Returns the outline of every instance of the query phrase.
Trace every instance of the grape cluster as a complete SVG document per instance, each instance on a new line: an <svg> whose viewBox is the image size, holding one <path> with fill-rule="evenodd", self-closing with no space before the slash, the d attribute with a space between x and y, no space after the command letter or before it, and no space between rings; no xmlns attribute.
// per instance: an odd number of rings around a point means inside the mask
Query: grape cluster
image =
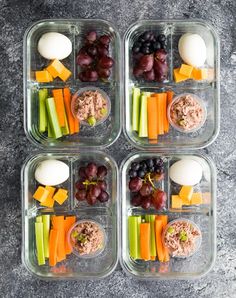
<svg viewBox="0 0 236 298"><path fill-rule="evenodd" d="M129 172L130 181L129 182L129 188L132 194L131 203L132 205L137 207L140 206L144 209L148 209L153 205L155 209L159 210L165 207L166 201L166 193L163 191L155 187L155 182L160 181L164 179L164 164L162 159L154 158L155 159L150 159L132 163Z"/></svg>
<svg viewBox="0 0 236 298"><path fill-rule="evenodd" d="M84 45L80 49L77 56L77 64L82 68L78 75L80 80L84 82L94 82L100 79L104 80L109 78L111 73L111 69L114 63L113 59L109 55L109 51L110 37L107 35L103 35L98 37L96 31L90 31L86 36Z"/></svg>
<svg viewBox="0 0 236 298"><path fill-rule="evenodd" d="M134 60L134 66L133 73L136 78L140 78L142 77L147 81L153 81L162 82L167 79L168 69L167 61L166 42L166 38L164 34L156 36L151 32L147 31L140 35L134 43L132 49Z"/></svg>
<svg viewBox="0 0 236 298"><path fill-rule="evenodd" d="M106 192L107 188L107 184L105 180L105 178L107 175L107 169L104 165L98 166L97 164L90 162L92 163L88 163L85 167L80 167L78 172L79 178L80 179L76 182L75 186L77 190L75 196L78 201L84 201L86 200L89 205L94 205L98 200L102 203L107 202L109 199L109 194Z"/></svg>

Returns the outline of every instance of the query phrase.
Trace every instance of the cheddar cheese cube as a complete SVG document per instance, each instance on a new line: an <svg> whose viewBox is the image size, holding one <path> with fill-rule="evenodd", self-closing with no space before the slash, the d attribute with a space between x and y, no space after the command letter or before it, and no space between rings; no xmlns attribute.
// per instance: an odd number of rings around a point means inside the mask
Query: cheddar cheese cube
<svg viewBox="0 0 236 298"><path fill-rule="evenodd" d="M188 77L179 73L180 68L175 68L173 72L174 74L174 79L176 83L178 83L186 80L189 79Z"/></svg>
<svg viewBox="0 0 236 298"><path fill-rule="evenodd" d="M171 199L172 199L171 205L173 209L181 209L182 207L182 199L177 195L172 195Z"/></svg>
<svg viewBox="0 0 236 298"><path fill-rule="evenodd" d="M180 189L179 195L182 200L186 200L190 201L193 193L193 187L191 186L182 186L181 191Z"/></svg>
<svg viewBox="0 0 236 298"><path fill-rule="evenodd" d="M45 207L52 208L53 207L55 202L53 198L48 197L45 201L41 202L40 205Z"/></svg>
<svg viewBox="0 0 236 298"><path fill-rule="evenodd" d="M206 80L208 77L208 69L204 68L200 69L198 68L194 68L192 72L192 78L196 80Z"/></svg>
<svg viewBox="0 0 236 298"><path fill-rule="evenodd" d="M51 186L45 186L45 190L46 188L49 192L48 198L52 198L56 190L57 189Z"/></svg>
<svg viewBox="0 0 236 298"><path fill-rule="evenodd" d="M52 81L52 77L50 73L46 70L41 70L43 71L36 71L35 73L36 81L40 83L45 83L50 82Z"/></svg>
<svg viewBox="0 0 236 298"><path fill-rule="evenodd" d="M62 205L68 197L68 193L67 190L61 189L59 189L53 197L53 198L58 204Z"/></svg>
<svg viewBox="0 0 236 298"><path fill-rule="evenodd" d="M193 66L185 64L182 64L179 70L179 74L182 75L186 76L186 77L190 78L193 70Z"/></svg>
<svg viewBox="0 0 236 298"><path fill-rule="evenodd" d="M186 199L182 199L182 205L188 206L191 205L191 201L189 201L189 200L185 198Z"/></svg>
<svg viewBox="0 0 236 298"><path fill-rule="evenodd" d="M202 197L202 193L193 193L191 200L191 205L198 205L202 204L203 200Z"/></svg>
<svg viewBox="0 0 236 298"><path fill-rule="evenodd" d="M59 75L59 78L65 82L66 81L67 81L72 74L71 71L69 71L65 66L63 70Z"/></svg>
<svg viewBox="0 0 236 298"><path fill-rule="evenodd" d="M41 186L39 186L33 195L33 198L39 201L40 202L42 202L46 200L49 194L49 191L43 187Z"/></svg>
<svg viewBox="0 0 236 298"><path fill-rule="evenodd" d="M46 68L48 72L52 75L53 78L55 78L60 75L59 74L63 72L64 66L59 60L56 59L54 60L49 64L47 68Z"/></svg>

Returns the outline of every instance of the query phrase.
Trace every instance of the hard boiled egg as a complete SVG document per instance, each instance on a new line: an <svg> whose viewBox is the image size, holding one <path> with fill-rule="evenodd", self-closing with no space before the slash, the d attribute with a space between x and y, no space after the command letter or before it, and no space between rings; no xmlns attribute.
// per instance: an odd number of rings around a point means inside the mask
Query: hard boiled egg
<svg viewBox="0 0 236 298"><path fill-rule="evenodd" d="M182 35L179 41L178 46L179 53L181 57L185 63L195 67L199 67L203 66L206 60L206 47L205 43L203 39L200 35L196 34L187 33L183 35Z"/></svg>
<svg viewBox="0 0 236 298"><path fill-rule="evenodd" d="M69 169L68 165L61 161L53 159L49 159L51 160L45 160L39 163L39 164L36 169L35 173L35 177L36 181L43 185L53 186L61 184L69 178Z"/></svg>
<svg viewBox="0 0 236 298"><path fill-rule="evenodd" d="M170 178L176 183L182 185L191 185L189 186L195 185L201 181L202 177L202 171L203 173L202 167L197 161L190 159L183 159L174 163L170 168Z"/></svg>
<svg viewBox="0 0 236 298"><path fill-rule="evenodd" d="M69 38L64 35L60 33L54 32L50 32L42 35L38 43L38 51L40 55L47 59L51 60L56 59L61 60L67 57L71 54L72 50L72 44Z"/></svg>

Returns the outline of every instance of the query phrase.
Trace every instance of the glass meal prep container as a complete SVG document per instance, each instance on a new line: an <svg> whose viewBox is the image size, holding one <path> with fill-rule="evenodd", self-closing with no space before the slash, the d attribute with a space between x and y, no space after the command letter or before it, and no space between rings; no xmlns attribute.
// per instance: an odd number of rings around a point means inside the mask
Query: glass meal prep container
<svg viewBox="0 0 236 298"><path fill-rule="evenodd" d="M120 255L120 262L125 272L134 277L142 279L190 279L200 277L208 273L214 263L216 255L216 170L211 160L204 155L195 153L178 153L172 152L168 153L141 152L130 154L123 162L121 168L121 182L122 186L121 193L121 225L120 240L121 244ZM169 263L162 263L158 261L135 259L130 256L128 220L129 216L143 216L151 214L156 215L164 214L168 216L168 222L179 219L185 219L194 222L200 229L202 238L200 247L192 256L184 258L170 257ZM152 207L146 210L139 206L137 207L132 206L130 202L131 197L131 193L129 189L129 173L130 167L133 162L138 162L152 158L160 158L164 160L164 179L158 183L157 187L166 193L167 197L165 208L157 210ZM171 180L169 168L176 162L183 159L190 159L196 161L201 165L203 172L202 178L198 184L193 187L194 192L201 192L203 197L203 201L201 205L182 206L182 208L176 209L172 209L172 195L178 194L180 186Z"/></svg>
<svg viewBox="0 0 236 298"><path fill-rule="evenodd" d="M27 159L22 169L22 230L23 234L22 249L22 259L23 263L30 273L40 278L49 280L54 279L62 280L67 279L97 279L105 277L115 269L118 259L118 184L119 182L117 166L114 160L107 154L97 151L76 153L74 152L69 153L47 152L37 154ZM89 220L97 222L104 230L106 236L105 247L103 251L94 258L80 258L72 252L64 261L57 263L55 267L50 267L47 260L45 265L38 266L35 233L35 226L36 216L45 214L70 216L71 215L76 216L76 221ZM61 205L55 204L53 208L42 207L32 196L39 184L35 179L35 170L41 161L55 159L65 162L69 167L69 179L57 187L68 189L68 199ZM108 173L106 177L107 187L107 191L110 196L109 200L105 203L98 202L94 205L90 206L86 201L78 201L75 197L75 184L78 179L78 168L85 165L89 162L94 162L98 164L106 166Z"/></svg>
<svg viewBox="0 0 236 298"><path fill-rule="evenodd" d="M125 90L124 125L124 131L127 138L136 148L145 150L158 149L162 150L197 149L205 147L214 141L218 134L220 122L219 111L220 88L219 81L220 80L219 73L220 62L219 53L219 39L214 29L207 23L203 21L193 20L143 20L132 24L126 32L124 39L124 65L125 79L124 86ZM139 137L137 132L132 130L132 91L133 87L137 87L143 92L165 92L168 90L172 90L176 96L185 93L190 93L200 97L206 106L207 114L205 123L200 129L195 132L189 133L182 133L171 127L168 133L158 136L158 140L157 144L149 142L147 137ZM146 31L150 31L156 34L164 34L166 37L166 44L168 71L167 78L163 83L146 81L142 78L136 78L133 74L134 61L133 57L132 48L138 37ZM176 83L173 74L173 70L180 67L183 62L178 51L178 42L181 36L186 33L196 33L202 37L206 45L206 54L207 58L204 67L210 69L213 77L209 80L187 80Z"/></svg>
<svg viewBox="0 0 236 298"><path fill-rule="evenodd" d="M121 66L120 43L120 37L116 28L110 23L106 21L93 19L59 19L57 20L45 20L34 23L26 32L24 38L24 124L25 132L30 141L36 145L42 147L52 147L61 149L65 148L92 147L96 148L109 146L118 138L121 127ZM93 127L81 124L79 133L72 135L62 137L57 139L49 138L46 134L39 131L39 118L38 91L44 88L48 89L49 95L53 89L69 87L72 95L81 88L92 86L102 89L110 99L111 104L109 116L103 123ZM80 48L82 47L84 39L87 33L94 30L99 36L105 34L109 35L110 39L109 55L115 62L112 68L110 77L106 80L100 80L96 82L83 82L79 80L78 75L80 69L76 62L76 57ZM39 39L43 34L50 32L58 32L68 37L72 44L72 53L66 58L61 61L73 74L65 83L58 78L49 83L38 83L35 78L35 71L42 70L47 67L50 61L42 57L37 50L37 46Z"/></svg>

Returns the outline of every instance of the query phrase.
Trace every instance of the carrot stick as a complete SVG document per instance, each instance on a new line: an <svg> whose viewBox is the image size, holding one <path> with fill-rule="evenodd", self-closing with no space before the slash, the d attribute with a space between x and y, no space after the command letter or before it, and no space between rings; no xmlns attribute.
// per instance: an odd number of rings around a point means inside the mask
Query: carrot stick
<svg viewBox="0 0 236 298"><path fill-rule="evenodd" d="M78 133L80 130L80 124L78 119L76 118L74 118L74 121L75 133Z"/></svg>
<svg viewBox="0 0 236 298"><path fill-rule="evenodd" d="M57 255L57 261L59 262L65 259L66 258L65 249L65 231L64 220L64 216L52 216L52 223L53 229L57 230L58 232L58 238Z"/></svg>
<svg viewBox="0 0 236 298"><path fill-rule="evenodd" d="M57 256L58 238L59 234L57 230L52 229L50 230L49 243L49 265L51 266L55 266L57 262Z"/></svg>
<svg viewBox="0 0 236 298"><path fill-rule="evenodd" d="M159 220L161 220L163 225L163 230L164 230L168 222L168 216L166 215L156 215L156 219ZM169 258L169 253L167 248L163 243L163 245L164 261L167 262L169 261L170 257Z"/></svg>
<svg viewBox="0 0 236 298"><path fill-rule="evenodd" d="M66 217L64 221L65 233L65 252L67 255L71 253L72 251L72 250L68 242L67 237L68 235L67 234L70 229L75 222L76 221L76 217L74 216L70 216Z"/></svg>
<svg viewBox="0 0 236 298"><path fill-rule="evenodd" d="M65 125L65 116L64 118L65 109L64 105L63 94L62 89L56 89L52 90L52 91L56 107L56 109L58 117L60 127L64 127Z"/></svg>
<svg viewBox="0 0 236 298"><path fill-rule="evenodd" d="M69 126L70 134L74 134L75 130L75 124L74 117L71 111L71 96L70 89L68 88L64 88L63 91L64 96L64 100L66 112L67 117L69 124Z"/></svg>
<svg viewBox="0 0 236 298"><path fill-rule="evenodd" d="M155 222L155 227L156 241L156 245L157 255L160 262L163 262L164 260L164 256L162 240L162 234L163 224L162 220L158 219L156 219Z"/></svg>
<svg viewBox="0 0 236 298"><path fill-rule="evenodd" d="M163 95L162 93L158 93L157 95L156 93L157 103L157 107L158 119L157 123L158 121L158 134L164 134L164 125L163 104Z"/></svg>
<svg viewBox="0 0 236 298"><path fill-rule="evenodd" d="M163 116L164 120L163 118L164 124L164 132L167 133L169 132L169 122L167 116L167 94L165 93L163 93Z"/></svg>
<svg viewBox="0 0 236 298"><path fill-rule="evenodd" d="M147 97L147 105L148 123L148 137L152 142L153 143L157 143L157 134L158 136L157 129L157 102L156 97L151 96L153 97Z"/></svg>
<svg viewBox="0 0 236 298"><path fill-rule="evenodd" d="M141 259L147 261L151 259L150 254L150 223L141 223L140 226L140 251Z"/></svg>
<svg viewBox="0 0 236 298"><path fill-rule="evenodd" d="M167 92L166 90L167 98L167 105L170 105L168 104L172 101L174 94L174 92L172 90L168 90Z"/></svg>

